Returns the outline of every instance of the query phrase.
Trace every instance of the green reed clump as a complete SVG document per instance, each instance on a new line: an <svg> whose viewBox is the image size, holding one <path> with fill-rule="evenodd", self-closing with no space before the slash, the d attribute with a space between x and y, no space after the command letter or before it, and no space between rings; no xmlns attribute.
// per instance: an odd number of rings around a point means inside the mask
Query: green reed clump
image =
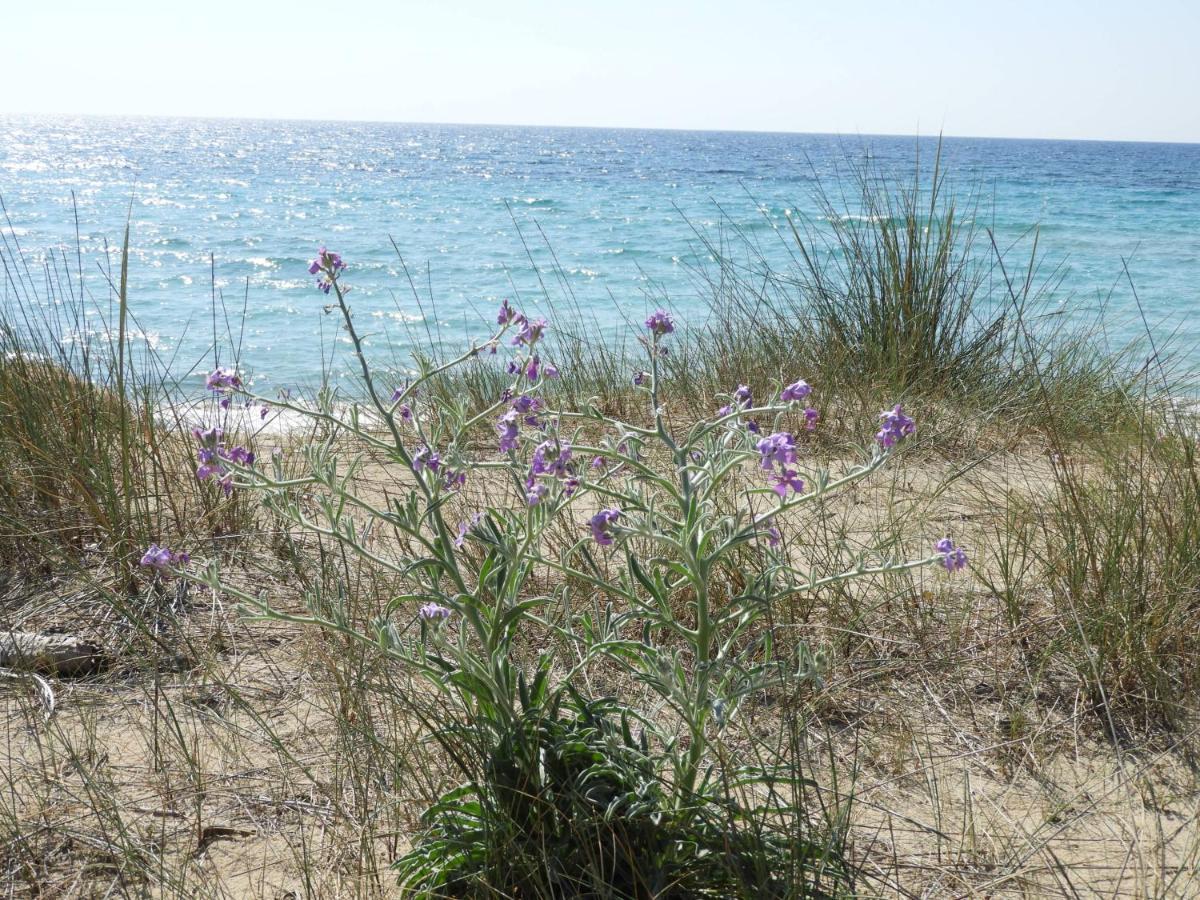
<svg viewBox="0 0 1200 900"><path fill-rule="evenodd" d="M1061 460L1055 467L1055 489L1040 517L1045 539L1045 571L1068 657L1108 725L1116 714L1139 718L1147 724L1178 725L1200 690L1200 467L1194 429L1179 422L1153 422L1139 443L1115 442L1104 448L1097 459Z"/></svg>

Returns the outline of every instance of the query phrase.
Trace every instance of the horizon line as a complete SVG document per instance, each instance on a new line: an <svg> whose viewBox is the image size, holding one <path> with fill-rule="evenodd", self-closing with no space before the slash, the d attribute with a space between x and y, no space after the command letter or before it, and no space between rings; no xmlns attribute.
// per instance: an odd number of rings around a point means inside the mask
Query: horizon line
<svg viewBox="0 0 1200 900"><path fill-rule="evenodd" d="M320 119L285 116L213 115L144 113L36 112L0 110L0 117L28 117L37 118L70 117L100 119L130 119L293 123L497 128L558 129L569 130L668 132L686 133L782 135L848 138L911 138L917 140L941 139L960 140L994 140L1087 143L1150 144L1185 146L1200 146L1200 140L1167 140L1147 138L1072 138L1001 135L978 135L935 133L804 131L744 128L701 128L617 125L594 125L497 122L466 122L361 118L339 119Z"/></svg>

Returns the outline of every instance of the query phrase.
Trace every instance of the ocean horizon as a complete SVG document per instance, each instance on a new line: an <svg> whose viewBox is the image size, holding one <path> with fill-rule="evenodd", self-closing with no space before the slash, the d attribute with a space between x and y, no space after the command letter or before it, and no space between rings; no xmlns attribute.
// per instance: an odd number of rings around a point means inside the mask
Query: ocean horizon
<svg viewBox="0 0 1200 900"><path fill-rule="evenodd" d="M662 304L690 327L708 327L715 312L703 296L715 246L743 264L785 270L793 263L789 219L821 227L817 189L836 199L841 216L859 215L851 170L867 161L885 176L910 179L918 156L927 179L938 137L277 120L0 115L0 234L9 257L24 256L28 273L7 271L0 300L9 311L29 296L17 282L75 260L76 241L97 315L82 322L60 316L64 340L91 340L107 333L105 259L118 251L127 219L130 227L130 306L139 338L189 384L233 347L259 390L312 381L326 365L337 378L350 373L346 347L306 269L317 246L325 245L346 257L353 304L376 362L402 371L415 345L451 349L485 333L499 299L510 296L529 309L568 311L600 347L621 340L627 325ZM1038 310L1081 323L1101 319L1113 350L1150 333L1194 371L1200 364L1200 322L1195 318L1200 280L1200 144L946 137L941 152L949 189L995 234L1011 268L1025 268L1037 229L1041 282L1051 288Z"/></svg>

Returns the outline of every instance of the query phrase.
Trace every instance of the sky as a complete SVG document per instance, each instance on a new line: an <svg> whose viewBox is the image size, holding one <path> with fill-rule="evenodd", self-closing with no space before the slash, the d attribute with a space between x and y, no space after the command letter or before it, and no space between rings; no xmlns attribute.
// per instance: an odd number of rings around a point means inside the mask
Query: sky
<svg viewBox="0 0 1200 900"><path fill-rule="evenodd" d="M307 0L0 0L6 38L0 51L0 112L116 114L825 132L848 134L921 134L1200 142L1200 2L1192 0L1042 0L1038 2L811 0L439 0L343 0L318 4Z"/></svg>

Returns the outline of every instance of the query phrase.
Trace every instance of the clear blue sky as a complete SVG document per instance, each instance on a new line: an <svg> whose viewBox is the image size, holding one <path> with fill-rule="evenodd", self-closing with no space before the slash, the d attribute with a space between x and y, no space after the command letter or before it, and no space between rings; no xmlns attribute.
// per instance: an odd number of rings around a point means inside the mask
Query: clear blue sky
<svg viewBox="0 0 1200 900"><path fill-rule="evenodd" d="M344 119L885 133L1200 141L1200 0L1043 0L1036 2L829 0L697 0L693 2L542 0L334 0L324 3L253 0L0 0L5 36L0 54L0 111Z"/></svg>

